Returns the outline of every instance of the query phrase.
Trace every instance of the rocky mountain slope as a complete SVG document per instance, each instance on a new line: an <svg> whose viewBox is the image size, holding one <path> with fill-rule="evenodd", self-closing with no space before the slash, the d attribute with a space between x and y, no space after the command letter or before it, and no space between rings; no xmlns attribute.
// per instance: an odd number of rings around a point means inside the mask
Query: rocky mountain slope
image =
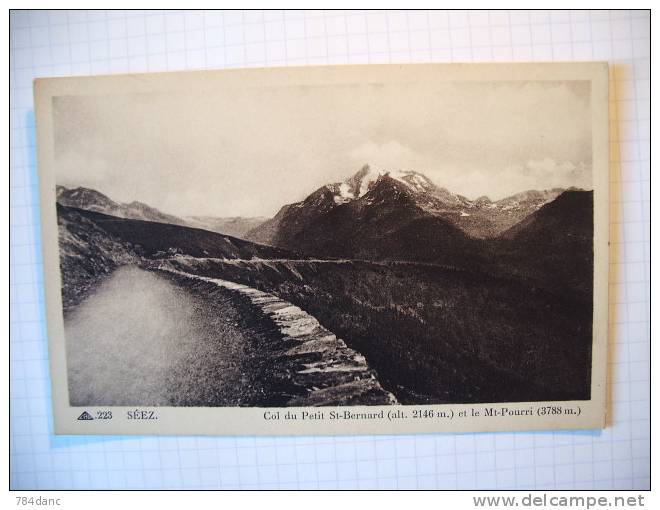
<svg viewBox="0 0 660 510"><path fill-rule="evenodd" d="M158 262L158 269L167 268L208 278L220 278L277 296L306 311L353 349L365 356L370 367L377 371L379 381L403 404L588 399L591 338L591 308L570 293L559 295L515 278L409 262L378 262L339 260L225 260L178 257Z"/></svg>
<svg viewBox="0 0 660 510"><path fill-rule="evenodd" d="M313 316L312 326L326 328L345 341L347 348L364 355L386 389L402 403L475 402L583 399L589 397L590 381L593 254L593 193L581 190L528 192L494 203L485 197L472 201L436 186L422 175L411 172L384 174L365 168L345 182L321 187L301 202L283 207L276 217L253 230L249 237L268 240L269 246L177 224L123 218L58 204L64 309L80 302L95 284L123 264L134 264L149 269L169 268L199 277L194 281L228 290L246 299L283 300ZM494 238L479 238L468 234L455 218L479 218L473 211L506 210L531 212ZM73 197L89 208L117 207L89 189ZM295 325L306 325L306 316L296 316Z"/></svg>
<svg viewBox="0 0 660 510"><path fill-rule="evenodd" d="M247 324L254 330L255 323L272 323L276 331L268 345L262 347L260 355L266 358L259 368L259 372L272 378L271 386L286 389L290 398L279 402L272 397L264 401L265 405L316 406L359 405L385 405L398 403L393 395L382 388L373 369L369 366L362 355L347 346L345 342L319 323L317 319L302 309L272 294L241 284L221 279L195 275L188 272L173 269L169 263L161 263L154 269L160 273L168 275L182 285L193 288L199 293L212 295L220 289L241 303L250 316L257 316Z"/></svg>
<svg viewBox="0 0 660 510"><path fill-rule="evenodd" d="M341 218L345 224L354 223L360 231L358 237L365 235L373 242L373 233L365 232L372 225L362 225L360 220L376 218L379 223L385 217L393 220L389 226L381 225L393 235L408 221L424 219L423 225L436 224L446 230L448 224L470 238L492 238L499 235L560 194L564 190L558 189L540 191L530 190L494 202L485 196L472 200L437 186L423 174L411 171L399 171L387 172L372 169L367 165L346 181L323 186L298 203L286 205L271 219L247 233L246 238L258 242L292 248L309 249L308 243L300 244L301 239L326 238L337 234L337 232L324 232L321 227ZM400 218L387 211L400 208L404 201L406 210ZM415 237L414 229L406 235ZM349 216L364 213L362 218ZM327 248L318 245L314 250ZM339 254L334 249L329 254ZM351 240L346 240L347 245L351 245Z"/></svg>
<svg viewBox="0 0 660 510"><path fill-rule="evenodd" d="M242 259L263 258L294 258L298 256L283 249L260 245L237 238L203 230L172 224L122 218L58 204L57 210L64 307L68 309L83 300L86 294L98 281L118 267L127 263L140 264L147 260L187 255L197 257L238 258Z"/></svg>
<svg viewBox="0 0 660 510"><path fill-rule="evenodd" d="M137 263L141 257L135 252L135 247L128 242L109 234L85 211L58 205L57 209L60 263L62 279L62 291L63 307L65 312L82 302L87 295L89 290L93 287L103 278L124 264Z"/></svg>
<svg viewBox="0 0 660 510"><path fill-rule="evenodd" d="M82 187L71 189L58 185L57 188L57 201L60 205L101 213L112 216L123 218L158 222L182 225L187 225L184 220L175 216L164 213L155 208L141 202L135 201L127 204L114 201L105 195L93 189Z"/></svg>
<svg viewBox="0 0 660 510"><path fill-rule="evenodd" d="M272 218L246 234L247 238L253 241L303 252L317 257L358 258L377 260L406 260L453 265L459 261L463 264L478 264L483 251L481 239L493 238L519 222L544 204L556 198L562 190L528 191L494 202L486 197L472 200L439 187L424 175L413 171L382 172L365 167L344 182L322 186L301 202L286 205Z"/></svg>
<svg viewBox="0 0 660 510"><path fill-rule="evenodd" d="M71 189L57 185L57 202L62 205L128 219L140 220L186 226L215 232L241 238L245 236L246 232L257 227L268 218L256 217L252 218L234 217L226 218L211 216L191 216L182 218L164 213L157 209L141 202L135 201L128 203L117 202L105 195L93 189L82 187Z"/></svg>
<svg viewBox="0 0 660 510"><path fill-rule="evenodd" d="M593 191L570 190L563 193L553 201L548 203L508 230L493 244L493 260L508 271L525 277L533 281L542 281L550 284L560 292L568 290L581 296L587 302L591 303L593 275Z"/></svg>

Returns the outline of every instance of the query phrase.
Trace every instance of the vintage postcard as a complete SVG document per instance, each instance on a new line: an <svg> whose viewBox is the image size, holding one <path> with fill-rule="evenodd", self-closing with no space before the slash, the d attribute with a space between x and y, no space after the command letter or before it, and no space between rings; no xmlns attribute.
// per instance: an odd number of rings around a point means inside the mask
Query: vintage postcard
<svg viewBox="0 0 660 510"><path fill-rule="evenodd" d="M283 68L42 79L35 81L37 135L50 361L56 433L65 434L374 434L604 427L605 423L608 245L608 73L606 63L391 65Z"/></svg>

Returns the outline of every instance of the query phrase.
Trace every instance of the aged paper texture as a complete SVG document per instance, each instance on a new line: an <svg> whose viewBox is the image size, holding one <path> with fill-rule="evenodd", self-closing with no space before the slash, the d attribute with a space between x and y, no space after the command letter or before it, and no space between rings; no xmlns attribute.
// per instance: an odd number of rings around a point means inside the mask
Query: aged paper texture
<svg viewBox="0 0 660 510"><path fill-rule="evenodd" d="M66 434L374 434L604 427L605 421L608 247L608 71L605 63L384 65L257 69L43 79L34 82L49 346L56 432Z"/></svg>

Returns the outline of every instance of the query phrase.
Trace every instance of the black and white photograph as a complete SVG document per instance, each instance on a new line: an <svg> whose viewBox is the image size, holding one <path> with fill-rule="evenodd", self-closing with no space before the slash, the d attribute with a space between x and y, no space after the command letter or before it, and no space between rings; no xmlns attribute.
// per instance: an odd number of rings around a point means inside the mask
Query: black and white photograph
<svg viewBox="0 0 660 510"><path fill-rule="evenodd" d="M595 196L608 168L594 142L594 111L606 104L592 79L575 77L558 65L541 74L542 66L492 66L482 75L477 64L461 72L453 66L411 66L364 66L315 72L308 69L188 73L184 85L172 74L95 78L97 85L48 94L48 128L48 192L56 221L59 314L62 327L66 405L75 408L335 408L495 404L591 401L602 389L604 376L593 368L603 352L594 353L595 319L598 301L595 263L608 240L595 243Z"/></svg>

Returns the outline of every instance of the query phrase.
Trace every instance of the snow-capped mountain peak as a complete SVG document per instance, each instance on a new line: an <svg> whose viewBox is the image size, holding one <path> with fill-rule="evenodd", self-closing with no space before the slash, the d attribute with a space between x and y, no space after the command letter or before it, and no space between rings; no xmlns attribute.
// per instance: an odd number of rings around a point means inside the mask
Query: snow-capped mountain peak
<svg viewBox="0 0 660 510"><path fill-rule="evenodd" d="M532 190L521 192L506 198L494 201L485 195L473 200L435 184L423 174L413 171L377 169L366 164L352 176L342 182L326 185L295 206L300 208L312 206L316 209L330 210L335 207L359 200L366 206L373 207L382 202L382 198L372 197L371 190L391 190L390 197L397 197L404 192L420 211L431 216L445 218L471 235L479 237L496 235L557 197L563 190L558 188L549 190Z"/></svg>
<svg viewBox="0 0 660 510"><path fill-rule="evenodd" d="M303 238L314 239L316 229L325 229L328 225L351 218L356 224L362 221L374 221L385 218L400 222L408 221L412 218L426 218L430 221L442 221L461 230L470 237L482 238L495 237L554 199L561 193L562 189L542 190L532 190L494 201L485 195L473 200L435 184L423 174L413 171L376 169L365 164L359 171L344 181L323 185L301 201L283 206L274 218L266 221L247 233L247 239L266 244L288 243L299 248L298 242ZM324 236L325 242L337 234Z"/></svg>
<svg viewBox="0 0 660 510"><path fill-rule="evenodd" d="M402 183L415 193L425 193L434 191L436 187L427 177L422 174L411 171L375 169L365 164L357 173L348 179L340 183L334 184L331 189L336 192L335 201L339 205L362 197L367 194L377 181L386 176Z"/></svg>

